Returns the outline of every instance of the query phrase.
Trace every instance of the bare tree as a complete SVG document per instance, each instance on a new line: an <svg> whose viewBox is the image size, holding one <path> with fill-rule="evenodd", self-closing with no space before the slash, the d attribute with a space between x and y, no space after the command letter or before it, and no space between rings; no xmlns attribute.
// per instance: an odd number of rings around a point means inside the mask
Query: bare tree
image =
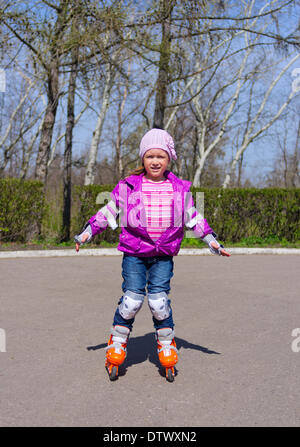
<svg viewBox="0 0 300 447"><path fill-rule="evenodd" d="M69 241L70 237L71 209L71 192L72 170L72 154L73 130L75 123L74 109L75 105L76 80L78 72L78 62L79 50L78 45L75 44L71 53L72 60L68 91L67 116L67 120L65 138L64 165L63 184L64 182L63 201L63 217L61 235L61 242ZM72 33L76 32L76 19L72 24Z"/></svg>
<svg viewBox="0 0 300 447"><path fill-rule="evenodd" d="M300 151L300 122L299 117L292 114L288 114L286 120L281 124L283 124L281 132L276 132L276 136L278 149L278 154L274 161L273 167L270 173L266 177L266 186L290 188L300 188L300 171L299 167L300 159L299 155ZM291 119L294 123L298 119L298 123L296 127L290 125ZM292 133L296 131L294 135Z"/></svg>
<svg viewBox="0 0 300 447"><path fill-rule="evenodd" d="M105 65L105 72L104 87L101 106L98 114L96 126L93 133L92 139L88 156L87 168L86 169L84 184L87 185L93 184L95 179L97 155L102 131L107 110L108 110L111 91L115 75L116 74L114 66L110 62Z"/></svg>
<svg viewBox="0 0 300 447"><path fill-rule="evenodd" d="M231 163L229 172L227 173L223 184L223 188L228 187L232 175L241 156L249 145L262 134L268 130L281 116L296 94L296 91L292 89L288 96L283 99L276 112L268 119L263 122L261 120L263 112L267 105L269 97L279 81L289 68L300 58L300 54L299 53L292 57L289 61L280 71L276 77L272 81L264 94L257 111L253 113L251 117L249 116L246 129L243 135L242 139Z"/></svg>
<svg viewBox="0 0 300 447"><path fill-rule="evenodd" d="M47 177L47 170L53 132L58 102L60 93L59 78L59 70L63 55L68 51L63 44L66 30L69 25L71 13L68 0L62 0L53 4L49 2L43 1L45 11L50 8L51 14L55 15L55 20L50 20L46 13L45 20L40 22L36 17L34 5L28 5L24 8L20 3L10 2L5 11L4 22L7 27L18 40L28 48L31 53L35 66L42 70L45 81L47 100L47 105L42 127L36 164L35 177L45 182Z"/></svg>
<svg viewBox="0 0 300 447"><path fill-rule="evenodd" d="M118 105L117 122L117 134L115 146L116 148L116 176L117 182L124 174L124 169L122 156L121 152L122 134L123 115L129 87L129 79L131 67L131 64L129 60L127 74L128 78L125 82L123 89L123 93L120 97L120 100Z"/></svg>
<svg viewBox="0 0 300 447"><path fill-rule="evenodd" d="M187 74L183 78L184 85L180 95L175 103L167 124L168 127L179 107L192 102L192 110L195 116L195 125L197 133L196 169L194 173L193 186L200 186L202 173L208 157L228 141L229 129L232 129L240 111L241 104L246 92L250 90L250 97L248 115L238 128L238 132L244 128L241 133L247 134L252 114L253 99L252 94L254 82L257 81L257 73L261 71L258 57L262 61L264 56L259 53L259 48L274 44L262 41L262 36L272 37L272 33L266 31L274 18L268 13L262 25L258 26L259 20L276 4L281 8L285 6L276 1L265 3L255 15L252 10L255 2L246 2L242 26L232 25L230 29L220 29L217 34L213 22L218 19L216 12L199 23L195 22L192 32L194 37L187 48L187 52L192 49L191 53L195 55L192 65L194 74L190 75L191 69L187 66L183 72ZM240 162L243 152L242 151L236 162ZM278 59L275 66L280 64L282 60ZM237 59L241 52L242 59ZM256 31L252 33L248 30Z"/></svg>
<svg viewBox="0 0 300 447"><path fill-rule="evenodd" d="M54 143L53 145L52 143L50 157L48 161L48 168L50 167L54 159L56 153L57 147L61 140L66 137L66 130L65 130L59 135L58 135ZM83 100L84 104L82 108L78 114L74 119L74 128L76 125L89 107L90 105L91 96L92 96L91 90L88 90L88 92L87 97ZM83 97L79 98L82 99L82 98Z"/></svg>
<svg viewBox="0 0 300 447"><path fill-rule="evenodd" d="M169 68L171 45L171 19L172 11L175 5L175 0L160 0L159 9L159 19L161 22L161 40L159 52L160 53L159 66L156 87L155 108L154 112L153 125L154 128L164 128L164 118L166 105L169 80Z"/></svg>
<svg viewBox="0 0 300 447"><path fill-rule="evenodd" d="M127 96L128 82L128 76L123 72L122 65L128 57L128 51L124 51L122 44L108 55L106 55L107 61L104 65L104 83L100 109L97 115L98 115L96 125L94 130L88 155L88 159L84 183L86 186L94 183L96 171L96 164L99 146L103 127L107 111L109 107L112 91L116 77L118 73L127 81L127 87L125 90ZM104 45L107 45L110 37L108 32L105 37ZM99 83L103 83L103 79L101 77ZM100 61L98 61L98 67L99 65ZM130 30L127 36L129 36Z"/></svg>
<svg viewBox="0 0 300 447"><path fill-rule="evenodd" d="M279 15L289 7L293 7L294 1L286 1L274 0L267 2L262 6L259 2L252 0L235 5L236 15L233 16L227 13L232 9L231 1L217 2L182 1L176 2L169 0L160 0L159 2L153 1L154 13L147 16L145 20L135 23L135 31L139 26L143 29L137 41L140 46L137 50L133 47L139 56L148 61L152 60L154 65L158 67L158 72L155 90L155 98L153 126L164 128L165 113L168 109L177 107L179 103L169 102L172 84L184 79L187 81L196 74L217 66L221 61L217 58L210 60L210 64L204 67L195 67L192 63L189 71L176 70L180 46L189 48L189 43L192 39L206 36L212 40L225 38L226 40L234 35L241 35L247 33L253 35L255 39L264 38L265 42L260 39L259 45L275 45L298 46L297 27L288 36L284 36L280 31L278 20ZM160 37L160 43L151 42L151 32L145 32L146 23L157 33L157 27L161 26ZM234 49L231 54L227 54L225 58L230 58L236 53L244 51L244 47L238 50ZM264 25L267 19L271 22L268 30ZM159 57L158 62L152 55L158 53ZM187 51L188 57L196 53ZM277 34L272 30L277 27ZM192 101L189 97L185 102Z"/></svg>
<svg viewBox="0 0 300 447"><path fill-rule="evenodd" d="M33 135L27 147L24 151L23 154L21 167L20 172L20 178L24 180L26 177L28 172L29 166L30 158L32 154L34 145L37 140L37 139L41 132L43 124L43 119L41 119L40 124L37 129L36 131ZM38 118L41 118L45 113L45 107Z"/></svg>
<svg viewBox="0 0 300 447"><path fill-rule="evenodd" d="M37 102L39 104L41 96L41 89L37 89L37 80L32 80L20 73L24 78L25 83L19 82L20 96L14 99L14 95L10 95L9 102L6 106L7 123L3 133L0 138L1 155L0 162L0 170L2 174L13 156L17 154L18 148L18 144L21 143L22 151L25 151L24 147L26 144L24 137L31 133L37 124L41 119L43 112L38 112Z"/></svg>
<svg viewBox="0 0 300 447"><path fill-rule="evenodd" d="M97 15L97 20L93 22L92 17L94 11L89 4L82 0L78 0L75 4L67 0L59 0L50 2L45 0L28 5L23 2L8 1L3 16L3 22L17 40L26 46L31 55L36 74L43 78L47 97L47 105L41 131L35 171L36 178L46 182L51 151L51 146L59 99L63 92L60 77L66 67L67 71L69 64L68 56L72 47L69 31L75 12L77 16L78 22L76 41L83 48L92 48L90 44L96 37L99 42L102 29L99 34L99 18L102 10L106 11L106 7L98 6ZM89 55L85 51L79 52L79 60L78 64L81 70L85 67L94 56L95 52L100 53L106 49L94 48ZM43 19L39 20L39 9L41 5L43 13ZM109 22L111 16L106 12L105 21ZM102 23L103 33L106 25ZM96 26L98 26L98 34L96 35Z"/></svg>

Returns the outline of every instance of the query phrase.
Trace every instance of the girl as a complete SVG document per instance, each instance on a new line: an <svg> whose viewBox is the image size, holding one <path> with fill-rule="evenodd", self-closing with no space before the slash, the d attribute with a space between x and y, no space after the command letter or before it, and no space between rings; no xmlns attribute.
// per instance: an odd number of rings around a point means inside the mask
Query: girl
<svg viewBox="0 0 300 447"><path fill-rule="evenodd" d="M135 170L132 174L120 181L111 193L111 201L97 212L88 222L81 233L75 237L77 252L81 244L88 242L97 234L101 233L108 225L114 229L118 227L116 220L118 214L122 228L118 249L123 252L122 269L123 281L122 285L123 295L119 302L115 313L106 355L106 366L111 380L118 378L118 368L126 359L127 342L137 313L142 306L146 293L147 285L148 302L152 315L156 336L159 361L166 371L166 379L173 382L175 374L175 365L179 359L174 336L174 325L170 300L168 296L170 291L170 281L173 275L173 256L178 254L184 233L184 224L194 232L195 236L207 243L212 253L224 256L230 256L215 238L215 234L206 221L195 208L190 190L191 182L180 179L167 169L171 160L177 159L172 137L164 130L152 129L145 134L141 141L139 154L142 161L142 167Z"/></svg>

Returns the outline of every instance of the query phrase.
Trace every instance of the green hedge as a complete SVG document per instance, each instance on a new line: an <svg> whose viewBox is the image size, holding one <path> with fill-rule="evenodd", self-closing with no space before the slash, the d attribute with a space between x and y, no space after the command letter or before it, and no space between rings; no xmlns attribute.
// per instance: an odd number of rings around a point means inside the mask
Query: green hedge
<svg viewBox="0 0 300 447"><path fill-rule="evenodd" d="M300 189L283 189L279 188L257 189L223 189L192 188L195 204L199 207L196 199L198 191L204 193L204 215L210 225L218 235L219 239L226 242L238 242L242 239L252 237L264 238L275 237L291 242L300 241ZM16 179L1 179L0 184L0 241L28 241L40 234L42 229L43 236L47 237L48 228L55 211L57 222L55 228L51 229L52 233L59 230L62 201L57 198L45 199L42 183L35 181L23 181ZM98 211L110 197L110 193L104 203L96 203L96 199L99 193L111 192L115 185L92 185L90 186L74 186L72 198L72 215L71 234L74 235L79 232L90 217ZM114 231L108 227L104 232L95 239L96 244L104 240L111 243L117 243L120 231L120 227ZM62 194L58 190L57 194Z"/></svg>
<svg viewBox="0 0 300 447"><path fill-rule="evenodd" d="M246 188L248 189L237 188L224 190L217 188L191 188L197 209L201 203L197 203L197 192L204 192L204 215L210 225L218 235L219 239L223 241L238 242L243 238L252 237L267 238L276 235L279 239L283 238L291 242L300 240L300 189L268 188L264 189ZM74 233L78 232L87 221L102 206L96 204L96 198L99 193L105 191L112 191L115 185L100 186L94 185L89 187L77 186L75 190L78 212L73 221L73 227ZM104 239L110 242L117 242L119 230L113 231L109 228L98 237L98 242Z"/></svg>
<svg viewBox="0 0 300 447"><path fill-rule="evenodd" d="M0 241L26 241L39 234L43 217L45 212L45 201L44 197L43 184L37 181L24 181L17 179L10 178L6 179L0 179Z"/></svg>
<svg viewBox="0 0 300 447"><path fill-rule="evenodd" d="M193 195L200 190L204 192L204 204L205 202L204 214L210 225L218 234L220 239L224 241L239 242L242 238L255 237L266 238L276 236L280 239L284 238L291 242L300 240L300 189L289 189L275 188L257 189L253 188L216 189L200 189L192 188Z"/></svg>

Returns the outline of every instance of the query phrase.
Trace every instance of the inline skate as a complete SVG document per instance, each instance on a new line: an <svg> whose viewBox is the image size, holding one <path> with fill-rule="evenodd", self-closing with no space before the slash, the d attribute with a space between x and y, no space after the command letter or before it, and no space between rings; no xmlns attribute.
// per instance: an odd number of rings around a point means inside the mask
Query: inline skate
<svg viewBox="0 0 300 447"><path fill-rule="evenodd" d="M127 353L127 343L130 331L127 327L116 325L111 329L111 333L110 338L108 342L108 346L105 348L106 352L106 357L105 366L109 375L110 380L113 381L117 379L119 371L119 367L125 360Z"/></svg>
<svg viewBox="0 0 300 447"><path fill-rule="evenodd" d="M160 363L165 370L166 374L166 378L168 382L173 382L175 377L176 372L175 369L175 365L178 361L178 352L175 341L174 336L175 334L173 329L169 328L163 328L156 331L157 346L157 350Z"/></svg>

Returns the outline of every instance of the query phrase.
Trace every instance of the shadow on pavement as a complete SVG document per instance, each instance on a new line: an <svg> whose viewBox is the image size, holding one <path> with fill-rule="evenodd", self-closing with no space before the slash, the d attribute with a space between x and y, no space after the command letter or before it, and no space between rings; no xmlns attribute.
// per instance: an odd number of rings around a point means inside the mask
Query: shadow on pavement
<svg viewBox="0 0 300 447"><path fill-rule="evenodd" d="M154 364L158 369L159 373L163 376L165 376L165 371L161 366L158 359L157 352L155 334L154 333L149 333L142 336L129 338L128 345L127 357L124 363L119 370L119 376L125 375L128 367L147 361L147 360ZM215 354L220 355L220 353L199 345L194 344L175 336L176 345L178 350L183 349L191 349L200 351L206 354ZM107 346L107 343L87 347L88 351L103 349Z"/></svg>

